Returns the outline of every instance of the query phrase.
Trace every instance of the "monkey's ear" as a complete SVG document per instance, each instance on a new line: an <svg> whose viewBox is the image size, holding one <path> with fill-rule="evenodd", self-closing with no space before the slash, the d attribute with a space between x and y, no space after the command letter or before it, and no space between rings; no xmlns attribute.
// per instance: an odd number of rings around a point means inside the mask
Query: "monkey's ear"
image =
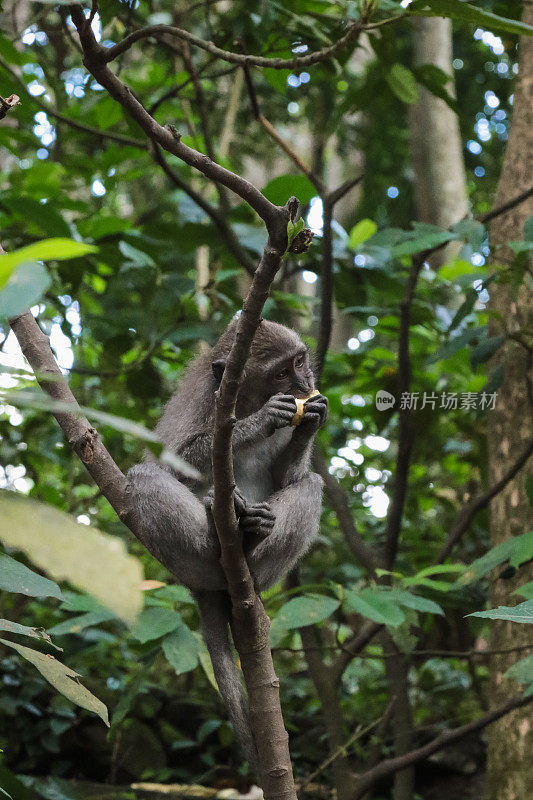
<svg viewBox="0 0 533 800"><path fill-rule="evenodd" d="M217 386L221 386L220 385L226 365L226 359L223 358L213 361L211 366L212 370Z"/></svg>

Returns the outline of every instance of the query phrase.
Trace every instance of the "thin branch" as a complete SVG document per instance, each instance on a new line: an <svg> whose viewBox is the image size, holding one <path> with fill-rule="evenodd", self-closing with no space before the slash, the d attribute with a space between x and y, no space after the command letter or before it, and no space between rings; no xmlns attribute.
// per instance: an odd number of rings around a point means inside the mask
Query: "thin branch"
<svg viewBox="0 0 533 800"><path fill-rule="evenodd" d="M161 168L174 185L186 193L211 219L218 229L226 245L238 262L251 276L255 273L255 263L252 258L240 244L231 227L227 222L225 216L215 207L203 198L204 197L185 181L181 177L168 163L155 141L150 148L150 152L154 160Z"/></svg>
<svg viewBox="0 0 533 800"><path fill-rule="evenodd" d="M393 494L389 511L387 516L386 537L384 552L384 565L387 570L392 570L396 558L404 505L407 489L409 466L414 434L410 410L406 405L403 409L400 402L399 414L398 453L396 462ZM411 367L409 347L410 323L410 312L419 275L426 257L426 253L413 256L402 300L400 304L400 324L398 350L399 393L401 398L403 394L409 392L411 380Z"/></svg>
<svg viewBox="0 0 533 800"><path fill-rule="evenodd" d="M0 66L8 72L17 82L34 105L46 112L46 114L54 119L67 125L72 128L91 135L114 141L120 144L129 146L144 150L148 149L146 143L132 137L118 133L114 133L109 131L103 131L72 119L59 112L47 103L30 94L25 83L4 59L0 55Z"/></svg>
<svg viewBox="0 0 533 800"><path fill-rule="evenodd" d="M186 145L180 141L180 136L172 126L163 127L154 119L134 96L131 91L106 65L105 57L106 51L97 41L81 7L73 4L70 8L73 21L77 29L84 55L84 65L113 98L119 102L133 120L137 122L147 136L163 148L198 170L207 177L226 186L249 204L263 220L268 228L278 219L279 209L264 197L262 193L247 180L216 163L205 155Z"/></svg>
<svg viewBox="0 0 533 800"><path fill-rule="evenodd" d="M499 481L483 493L466 503L456 516L453 522L446 542L436 558L435 563L439 564L445 561L468 528L477 512L487 506L494 497L502 491L528 461L533 452L533 438L520 455Z"/></svg>
<svg viewBox="0 0 533 800"><path fill-rule="evenodd" d="M266 117L261 113L255 88L248 65L244 63L243 70L246 84L254 117L258 121L265 131L272 139L293 162L297 167L309 180L317 190L318 194L322 196L324 193L324 186L319 178L300 158L296 153L278 133Z"/></svg>
<svg viewBox="0 0 533 800"><path fill-rule="evenodd" d="M365 175L359 175L356 177L349 179L335 189L329 192L326 196L326 202L332 207L346 195L350 191L362 181Z"/></svg>
<svg viewBox="0 0 533 800"><path fill-rule="evenodd" d="M316 353L316 367L317 381L321 378L331 338L332 324L333 286L333 262L332 221L333 209L330 203L323 203L323 232L321 246L322 254L321 277L320 287L321 291L319 332Z"/></svg>
<svg viewBox="0 0 533 800"><path fill-rule="evenodd" d="M477 217L477 220L483 223L490 221L495 218L504 214L528 199L533 195L533 187L531 187L519 195L502 205L482 215Z"/></svg>
<svg viewBox="0 0 533 800"><path fill-rule="evenodd" d="M354 733L333 753L328 756L305 780L298 788L300 792L304 791L315 779L320 774L334 761L341 755L346 755L349 748L357 741L364 737L382 723L388 720L392 711L394 703L394 698L389 704L381 716L364 728L358 727Z"/></svg>
<svg viewBox="0 0 533 800"><path fill-rule="evenodd" d="M376 782L409 766L416 763L434 753L445 748L468 735L482 729L512 711L533 701L533 695L516 697L476 720L441 734L426 744L402 755L384 760L368 771L359 776L357 787L351 800L359 800Z"/></svg>
<svg viewBox="0 0 533 800"><path fill-rule="evenodd" d="M360 631L356 632L346 641L341 644L342 650L336 660L331 666L331 672L332 680L338 685L346 668L350 663L364 648L375 636L383 627L383 625L372 621L368 621L361 627Z"/></svg>
<svg viewBox="0 0 533 800"><path fill-rule="evenodd" d="M227 62L241 66L247 64L252 66L265 67L276 69L291 69L308 67L320 62L333 58L345 48L355 43L360 33L365 30L365 25L359 20L349 25L345 34L333 44L304 56L296 56L290 59L278 58L273 58L236 53L218 47L213 42L204 40L188 31L175 26L161 25L147 26L130 34L117 44L105 49L105 62L109 63L128 50L133 44L142 39L164 34L184 40Z"/></svg>
<svg viewBox="0 0 533 800"><path fill-rule="evenodd" d="M314 453L314 467L321 476L324 482L326 492L337 517L341 530L348 545L357 562L366 569L370 575L374 575L377 564L372 549L364 542L360 533L354 523L352 514L345 492L334 477L330 474L325 460L319 452Z"/></svg>

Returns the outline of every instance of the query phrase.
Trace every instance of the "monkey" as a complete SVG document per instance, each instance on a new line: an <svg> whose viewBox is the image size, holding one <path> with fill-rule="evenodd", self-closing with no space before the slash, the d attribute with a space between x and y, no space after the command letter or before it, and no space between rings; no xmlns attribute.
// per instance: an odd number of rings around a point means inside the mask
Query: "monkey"
<svg viewBox="0 0 533 800"><path fill-rule="evenodd" d="M277 583L308 549L318 532L322 498L322 478L310 469L313 439L328 415L328 401L321 393L306 401L299 426L291 426L296 410L295 398L307 398L316 387L309 352L296 332L273 321L261 320L256 331L237 396L233 444L235 485L234 504L245 555L258 593ZM155 431L167 448L183 458L203 476L203 482L194 481L148 459L129 470L128 477L145 545L194 595L199 607L202 631L212 662L219 690L226 704L238 740L251 767L257 772L257 758L239 673L234 660L230 638L231 606L220 558L220 549L211 511L213 501L211 451L214 423L215 396L223 376L226 361L235 337L237 322L235 318L210 351L198 356L190 363L178 388L168 402Z"/></svg>

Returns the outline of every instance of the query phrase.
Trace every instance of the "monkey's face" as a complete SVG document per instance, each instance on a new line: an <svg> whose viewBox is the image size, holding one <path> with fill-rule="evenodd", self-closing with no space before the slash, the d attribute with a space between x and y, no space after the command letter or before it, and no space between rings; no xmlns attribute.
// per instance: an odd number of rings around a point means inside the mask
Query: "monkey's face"
<svg viewBox="0 0 533 800"><path fill-rule="evenodd" d="M299 398L307 398L314 388L314 376L309 364L309 355L305 347L301 346L288 357L278 360L272 364L269 370L269 396L280 393L290 395Z"/></svg>

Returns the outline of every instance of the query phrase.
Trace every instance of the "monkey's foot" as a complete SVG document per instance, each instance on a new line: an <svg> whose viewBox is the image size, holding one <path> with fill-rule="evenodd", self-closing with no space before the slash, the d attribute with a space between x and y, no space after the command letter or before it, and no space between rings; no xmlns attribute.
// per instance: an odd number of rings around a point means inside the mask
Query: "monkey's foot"
<svg viewBox="0 0 533 800"><path fill-rule="evenodd" d="M246 538L251 537L262 539L266 538L270 534L275 522L275 516L268 503L264 502L253 505L248 505L239 520L239 525L243 534Z"/></svg>

